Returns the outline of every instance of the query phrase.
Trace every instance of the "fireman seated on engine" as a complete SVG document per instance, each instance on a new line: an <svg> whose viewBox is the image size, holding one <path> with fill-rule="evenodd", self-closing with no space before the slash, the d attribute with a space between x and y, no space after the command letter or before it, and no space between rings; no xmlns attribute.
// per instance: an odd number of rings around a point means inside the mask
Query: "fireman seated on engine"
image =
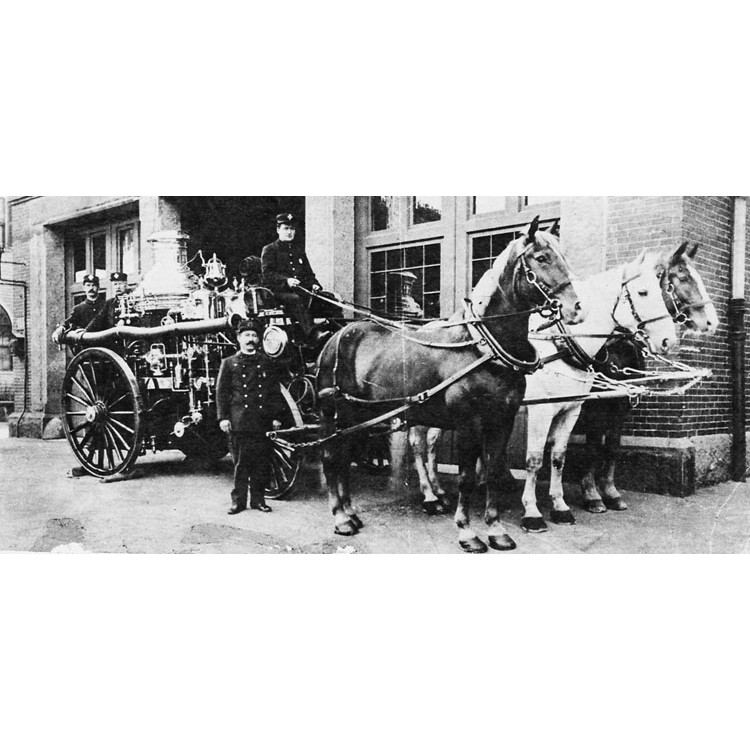
<svg viewBox="0 0 750 750"><path fill-rule="evenodd" d="M276 217L277 240L265 246L262 251L261 262L264 285L270 289L291 319L300 326L303 336L303 343L314 346L318 343L319 336L314 325L315 317L328 317L332 315L331 306L306 294L301 289L334 299L334 294L322 292L322 286L316 277L303 248L294 242L296 234L296 219L292 214L284 213Z"/></svg>
<svg viewBox="0 0 750 750"><path fill-rule="evenodd" d="M95 332L107 330L128 322L124 317L128 315L126 295L128 287L128 277L126 272L116 271L110 274L110 279L114 296L108 299L102 308L86 327L86 332Z"/></svg>
<svg viewBox="0 0 750 750"><path fill-rule="evenodd" d="M61 325L56 328L52 335L52 340L59 345L62 335L71 330L84 329L105 305L105 298L99 294L100 286L99 278L92 274L86 274L83 279L83 285L85 292L85 299L73 308L72 312Z"/></svg>

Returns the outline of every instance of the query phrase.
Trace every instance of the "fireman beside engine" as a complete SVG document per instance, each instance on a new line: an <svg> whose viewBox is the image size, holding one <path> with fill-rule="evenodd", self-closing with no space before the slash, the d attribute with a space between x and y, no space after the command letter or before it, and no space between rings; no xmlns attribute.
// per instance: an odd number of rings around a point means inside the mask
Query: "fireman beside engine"
<svg viewBox="0 0 750 750"><path fill-rule="evenodd" d="M222 361L217 382L217 413L220 429L230 435L234 465L234 487L231 494L232 503L228 513L232 515L245 511L248 506L248 478L250 482L250 508L265 512L273 510L265 503L264 489L269 481L273 446L266 433L280 426L279 419L283 413L284 403L281 392L279 366L260 349L262 326L258 321L242 320L237 327L237 335L240 351Z"/></svg>

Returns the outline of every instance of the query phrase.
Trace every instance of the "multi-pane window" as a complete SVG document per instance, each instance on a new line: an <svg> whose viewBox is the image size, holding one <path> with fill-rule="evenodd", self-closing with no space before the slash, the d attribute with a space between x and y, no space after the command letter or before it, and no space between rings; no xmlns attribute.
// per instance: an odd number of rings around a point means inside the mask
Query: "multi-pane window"
<svg viewBox="0 0 750 750"><path fill-rule="evenodd" d="M561 200L561 196L524 196L524 205L529 206L546 203L557 202Z"/></svg>
<svg viewBox="0 0 750 750"><path fill-rule="evenodd" d="M440 271L441 247L439 243L431 243L384 249L371 250L370 255L370 306L374 309L384 311L388 308L388 300L401 291L403 280L396 272L408 271L417 277L412 289L412 296L422 309L425 316L431 318L440 316Z"/></svg>
<svg viewBox="0 0 750 750"><path fill-rule="evenodd" d="M433 196L413 196L412 210L413 224L419 224L440 221L442 217L442 198Z"/></svg>
<svg viewBox="0 0 750 750"><path fill-rule="evenodd" d="M390 229L393 223L393 196L370 196L371 231L380 231Z"/></svg>
<svg viewBox="0 0 750 750"><path fill-rule="evenodd" d="M506 196L473 196L472 201L472 212L474 215L502 211L506 211Z"/></svg>
<svg viewBox="0 0 750 750"><path fill-rule="evenodd" d="M114 271L126 271L131 283L136 281L141 271L141 263L138 230L138 223L132 220L73 231L65 237L66 256L68 265L68 290L71 302L71 308L85 299L85 291L83 287L83 278L88 274L95 274L100 280L101 294L106 294L106 290L109 286L109 276Z"/></svg>
<svg viewBox="0 0 750 750"><path fill-rule="evenodd" d="M471 264L472 276L471 283L472 289L478 282L484 273L490 269L495 259L506 249L509 244L522 235L526 227L503 230L493 233L474 236L471 240ZM549 222L545 222L541 228L549 228Z"/></svg>
<svg viewBox="0 0 750 750"><path fill-rule="evenodd" d="M10 318L8 314L2 306L0 306L0 371L9 371L13 369L12 362L12 355L14 340Z"/></svg>

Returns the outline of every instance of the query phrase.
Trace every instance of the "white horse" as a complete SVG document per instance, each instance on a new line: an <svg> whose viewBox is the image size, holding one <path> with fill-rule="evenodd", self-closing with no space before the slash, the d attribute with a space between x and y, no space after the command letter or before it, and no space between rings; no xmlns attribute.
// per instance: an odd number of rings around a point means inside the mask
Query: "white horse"
<svg viewBox="0 0 750 750"><path fill-rule="evenodd" d="M641 327L647 334L652 351L666 352L676 344L677 338L673 320L665 305L659 279L664 270L659 255L653 252L644 252L630 264L595 275L583 282L584 300L588 306L586 322L569 328L569 333L584 337L575 339L587 355L592 357L603 347L607 337L618 326L634 331ZM568 440L580 413L582 401L529 406L529 435L526 464L527 474L524 502L526 509L523 526L528 531L545 531L546 526L536 505L535 487L545 445L551 426L553 430L553 482L550 488L553 505L552 520L558 523L574 523L575 519L563 499L562 476ZM414 426L405 434L396 433L391 446L396 482L400 484L406 440L410 445L423 497L423 508L428 515L447 513L446 494L437 474L437 447L442 433L440 429ZM594 375L557 359L548 363L540 370L527 377L526 398L530 400L568 395L581 396L591 391ZM555 355L557 348L551 341L535 342L542 358ZM529 328L535 328L545 321L532 319Z"/></svg>
<svg viewBox="0 0 750 750"><path fill-rule="evenodd" d="M578 361L569 362L567 357L546 362L543 368L527 377L526 401L545 400L528 406L528 430L526 460L526 481L522 499L525 511L521 526L527 531L540 532L548 529L537 506L536 486L546 443L551 446L551 474L549 494L553 507L550 520L559 524L572 524L576 521L564 498L562 479L568 442L583 405L581 400L550 403L549 399L562 396L583 397L592 390L595 373L586 369L586 357L593 359L616 328L642 332L652 353L666 354L678 343L674 320L666 307L661 288L661 276L665 272L659 253L645 251L632 262L588 278L580 284L587 314L584 322L568 326L567 330L582 352ZM557 343L542 339L536 343L541 359L559 356Z"/></svg>

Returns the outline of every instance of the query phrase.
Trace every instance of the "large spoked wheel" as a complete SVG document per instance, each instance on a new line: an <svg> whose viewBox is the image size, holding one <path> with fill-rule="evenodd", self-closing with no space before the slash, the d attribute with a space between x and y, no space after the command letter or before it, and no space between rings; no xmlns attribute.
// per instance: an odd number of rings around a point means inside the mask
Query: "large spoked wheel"
<svg viewBox="0 0 750 750"><path fill-rule="evenodd" d="M141 420L143 405L135 376L124 360L114 352L101 348L90 348L79 353L71 361L64 376L62 390L62 418L65 435L76 457L87 472L98 477L107 477L127 471L133 464L140 453L142 441Z"/></svg>
<svg viewBox="0 0 750 750"><path fill-rule="evenodd" d="M266 498L272 500L280 500L291 490L298 476L301 460L299 454L274 442L271 466L270 480L265 492ZM297 404L287 389L282 385L282 394L287 406L287 412L282 419L282 429L290 428L294 426L299 427L303 425L303 420Z"/></svg>

